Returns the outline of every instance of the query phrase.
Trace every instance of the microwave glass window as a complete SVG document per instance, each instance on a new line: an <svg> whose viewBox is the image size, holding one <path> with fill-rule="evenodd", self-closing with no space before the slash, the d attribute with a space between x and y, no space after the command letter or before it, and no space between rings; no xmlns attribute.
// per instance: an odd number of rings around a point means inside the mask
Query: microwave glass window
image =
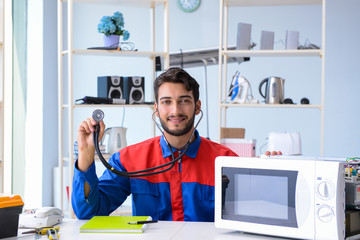
<svg viewBox="0 0 360 240"><path fill-rule="evenodd" d="M295 191L298 171L271 170L240 168L232 168L228 167L223 169L223 173L229 181L227 185L223 185L223 202L222 217L223 219L282 226L293 227L297 227L295 207Z"/></svg>
<svg viewBox="0 0 360 240"><path fill-rule="evenodd" d="M288 178L281 176L247 175L249 174L235 174L235 182L234 180L235 187L238 191L233 194L235 194L234 209L234 214L239 215L270 218L283 219L288 219ZM258 191L261 189L266 189L269 191Z"/></svg>

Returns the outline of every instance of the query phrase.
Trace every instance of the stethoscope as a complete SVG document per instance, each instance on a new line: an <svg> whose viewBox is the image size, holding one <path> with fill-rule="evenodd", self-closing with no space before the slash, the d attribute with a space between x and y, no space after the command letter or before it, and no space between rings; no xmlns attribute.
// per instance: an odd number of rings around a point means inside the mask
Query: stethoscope
<svg viewBox="0 0 360 240"><path fill-rule="evenodd" d="M107 169L113 173L119 176L126 177L140 177L153 175L162 173L167 171L173 168L176 162L180 160L184 156L188 149L191 143L191 140L203 116L202 110L200 108L201 115L193 130L191 135L188 141L181 149L185 149L179 154L179 156L175 158L174 153L171 146L167 140L163 131L160 126L154 118L156 111L152 114L152 119L162 134L167 144L167 146L171 153L172 160L169 162L158 166L137 171L129 172L123 172L116 169L105 160L101 153L99 146L99 139L100 127L99 122L104 118L104 114L102 110L98 109L93 111L92 116L97 123L95 126L95 131L93 135L93 140L96 151L98 156L100 160ZM154 171L163 167L168 167L162 170ZM155 172L151 172L149 173L150 170Z"/></svg>

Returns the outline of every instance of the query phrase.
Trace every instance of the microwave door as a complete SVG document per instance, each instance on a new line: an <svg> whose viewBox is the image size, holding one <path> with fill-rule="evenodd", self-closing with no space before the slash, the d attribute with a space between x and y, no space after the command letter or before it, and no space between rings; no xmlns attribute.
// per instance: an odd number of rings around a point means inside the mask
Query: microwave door
<svg viewBox="0 0 360 240"><path fill-rule="evenodd" d="M298 227L295 204L296 204L296 184L298 171L241 168L223 167L222 212L222 219L239 221L242 222L296 228Z"/></svg>

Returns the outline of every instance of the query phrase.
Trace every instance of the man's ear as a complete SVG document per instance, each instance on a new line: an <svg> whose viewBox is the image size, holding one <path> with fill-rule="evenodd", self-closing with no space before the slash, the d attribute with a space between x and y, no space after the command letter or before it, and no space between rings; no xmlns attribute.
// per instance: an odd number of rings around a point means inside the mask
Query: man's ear
<svg viewBox="0 0 360 240"><path fill-rule="evenodd" d="M156 102L155 101L154 105L155 113L156 111L156 115L159 119L158 106Z"/></svg>
<svg viewBox="0 0 360 240"><path fill-rule="evenodd" d="M201 109L201 102L199 99L196 103L195 109L196 108L195 114L198 115L200 113Z"/></svg>

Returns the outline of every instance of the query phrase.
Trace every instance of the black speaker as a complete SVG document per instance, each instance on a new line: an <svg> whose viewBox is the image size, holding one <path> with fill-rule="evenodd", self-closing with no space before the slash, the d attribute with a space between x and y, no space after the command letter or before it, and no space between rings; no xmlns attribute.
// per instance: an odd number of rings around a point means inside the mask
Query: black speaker
<svg viewBox="0 0 360 240"><path fill-rule="evenodd" d="M127 104L142 103L146 102L145 101L144 82L144 77L133 76L131 77L124 77L124 97L126 101Z"/></svg>
<svg viewBox="0 0 360 240"><path fill-rule="evenodd" d="M111 98L117 98L124 99L123 83L124 81L123 77L117 76L102 76L98 77L98 97Z"/></svg>

